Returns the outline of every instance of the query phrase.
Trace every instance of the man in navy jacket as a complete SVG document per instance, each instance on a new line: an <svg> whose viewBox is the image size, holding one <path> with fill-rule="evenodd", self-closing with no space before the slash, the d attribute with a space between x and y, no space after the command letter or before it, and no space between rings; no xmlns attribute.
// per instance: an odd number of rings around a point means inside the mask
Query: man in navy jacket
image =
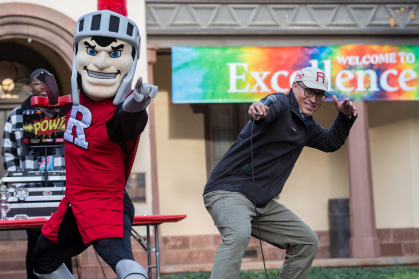
<svg viewBox="0 0 419 279"><path fill-rule="evenodd" d="M223 278L236 279L239 275L242 257L252 235L259 238L256 217L259 221L261 239L279 248L286 249L286 258L279 279L306 278L318 247L318 239L314 231L297 216L283 205L273 200L281 191L305 145L326 152L334 152L343 145L357 116L355 106L347 99L340 102L333 95L333 100L338 111L338 116L330 129L323 128L313 120L312 115L321 105L325 98L328 90L328 81L323 71L315 68L307 67L298 72L289 94L273 93L277 101L269 107L263 105L266 98L251 105L248 112L250 119L255 120L252 127L252 120L244 127L235 142L214 169L204 191L204 203L222 237L223 241L217 250L210 279L219 279ZM251 129L253 129L253 162L250 153L251 137Z"/></svg>

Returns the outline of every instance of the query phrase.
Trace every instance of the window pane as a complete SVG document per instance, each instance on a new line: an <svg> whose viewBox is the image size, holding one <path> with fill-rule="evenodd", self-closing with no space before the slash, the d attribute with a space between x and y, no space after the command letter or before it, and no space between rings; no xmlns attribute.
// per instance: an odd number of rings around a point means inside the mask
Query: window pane
<svg viewBox="0 0 419 279"><path fill-rule="evenodd" d="M32 71L29 68L22 64L17 62L4 60L0 62L0 98L25 98L32 95L29 85L29 77Z"/></svg>
<svg viewBox="0 0 419 279"><path fill-rule="evenodd" d="M213 167L220 161L222 157L227 151L234 142L236 140L234 130L234 121L233 104L210 104L211 126L211 131L213 146Z"/></svg>
<svg viewBox="0 0 419 279"><path fill-rule="evenodd" d="M238 135L249 120L248 113L247 114L250 104L209 104L210 126L210 135L212 142L212 169L218 163L231 146L237 139Z"/></svg>
<svg viewBox="0 0 419 279"><path fill-rule="evenodd" d="M252 103L240 103L242 104L238 104L238 114L239 124L238 122L239 128L239 134L241 131L244 127L249 121L250 119L248 115L248 111L251 104Z"/></svg>

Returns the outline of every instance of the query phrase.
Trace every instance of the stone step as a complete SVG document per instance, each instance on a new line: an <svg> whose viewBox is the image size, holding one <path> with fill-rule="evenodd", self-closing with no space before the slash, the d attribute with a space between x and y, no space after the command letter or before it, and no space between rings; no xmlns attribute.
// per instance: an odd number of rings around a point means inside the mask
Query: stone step
<svg viewBox="0 0 419 279"><path fill-rule="evenodd" d="M26 262L25 259L20 259L18 260L1 260L0 263L0 271L12 271L25 270L26 266Z"/></svg>
<svg viewBox="0 0 419 279"><path fill-rule="evenodd" d="M25 257L22 258L17 260L1 260L0 263L0 279L12 279L19 278L26 279L26 264ZM76 279L78 279L76 266L74 258L72 259L73 263L73 274ZM81 272L83 268L79 267L79 271ZM112 273L113 271L109 268Z"/></svg>
<svg viewBox="0 0 419 279"><path fill-rule="evenodd" d="M22 270L4 271L0 271L0 279L25 279L27 278L26 274L26 270L24 269Z"/></svg>
<svg viewBox="0 0 419 279"><path fill-rule="evenodd" d="M315 259L311 267L339 268L346 267L370 267L397 266L401 265L406 266L419 266L419 256L412 256L410 257L388 257L366 258L359 259L357 258L343 258ZM204 272L210 272L212 269L212 263L204 263L200 264L189 264L167 265L161 265L161 274L172 274L188 272L195 272L199 271ZM259 270L263 270L263 263L261 259L256 261L242 261L241 270L247 270L252 271ZM266 261L266 269L273 269L282 268L283 262L285 261Z"/></svg>
<svg viewBox="0 0 419 279"><path fill-rule="evenodd" d="M26 250L24 251L16 251L4 252L0 252L0 262L4 261L13 260L18 260L25 259L26 257Z"/></svg>
<svg viewBox="0 0 419 279"><path fill-rule="evenodd" d="M83 265L80 269L79 267L80 274L82 278L97 279L101 279L105 278L103 274L104 271L105 274L107 279L113 279L117 277L113 270L107 265L102 263L103 269L103 272L101 267L99 264L91 264Z"/></svg>
<svg viewBox="0 0 419 279"><path fill-rule="evenodd" d="M25 279L27 278L26 274L26 270L16 270L14 271L0 271L0 279ZM74 279L79 279L76 272L72 275L76 278Z"/></svg>
<svg viewBox="0 0 419 279"><path fill-rule="evenodd" d="M27 246L27 242L26 240L24 241L20 240L14 241L8 240L10 241L0 241L0 262L4 260L6 260L25 259L26 255Z"/></svg>

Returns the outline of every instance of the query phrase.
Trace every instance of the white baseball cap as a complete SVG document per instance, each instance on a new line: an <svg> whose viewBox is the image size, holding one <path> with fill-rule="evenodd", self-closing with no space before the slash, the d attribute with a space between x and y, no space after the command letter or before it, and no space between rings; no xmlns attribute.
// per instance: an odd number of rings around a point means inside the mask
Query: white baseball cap
<svg viewBox="0 0 419 279"><path fill-rule="evenodd" d="M329 82L325 74L321 69L311 67L307 67L299 71L296 76L294 81L297 82L297 81L301 81L309 88L317 89L322 90L329 93L330 94L328 91Z"/></svg>

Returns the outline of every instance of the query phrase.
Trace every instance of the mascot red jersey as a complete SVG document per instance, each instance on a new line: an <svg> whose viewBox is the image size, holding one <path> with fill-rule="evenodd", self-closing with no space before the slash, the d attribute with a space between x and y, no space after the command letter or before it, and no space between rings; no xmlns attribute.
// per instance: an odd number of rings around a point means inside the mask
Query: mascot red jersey
<svg viewBox="0 0 419 279"><path fill-rule="evenodd" d="M126 17L126 3L117 1L101 1L98 6L101 10L83 16L78 20L74 40L74 48L72 82L72 96L73 106L67 114L66 130L64 136L65 141L66 185L65 197L60 204L58 210L42 228L42 234L37 243L34 254L35 273L40 278L74 278L62 263L67 259L80 253L92 244L98 253L112 268L120 279L147 278L146 270L134 260L131 249L130 234L134 213L134 208L125 188L140 137L146 125L148 117L146 109L151 100L157 93L157 87L145 83L139 78L132 92L131 85L139 55L140 39L138 28L134 22ZM108 9L117 9L117 13Z"/></svg>

